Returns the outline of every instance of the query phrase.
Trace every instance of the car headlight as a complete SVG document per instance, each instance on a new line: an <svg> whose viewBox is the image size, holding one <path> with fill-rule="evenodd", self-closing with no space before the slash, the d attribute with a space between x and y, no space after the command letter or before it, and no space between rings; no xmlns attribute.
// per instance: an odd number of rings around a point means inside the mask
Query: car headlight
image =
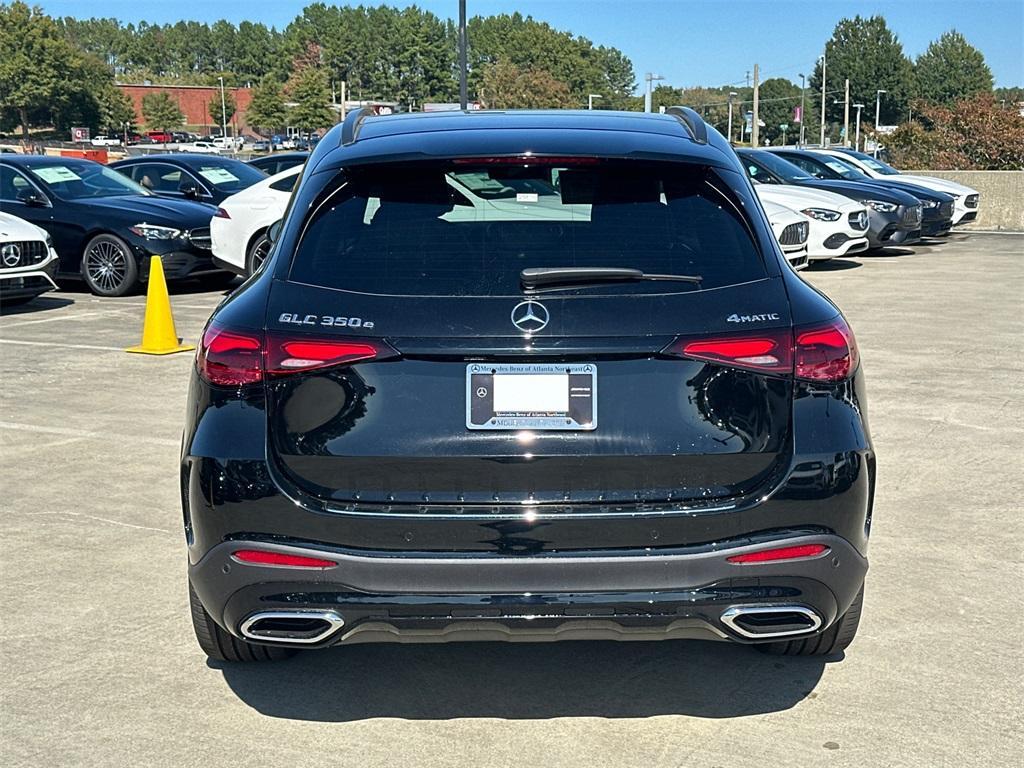
<svg viewBox="0 0 1024 768"><path fill-rule="evenodd" d="M936 201L932 200L923 200L921 201L923 208L928 209L936 208L940 204Z"/></svg>
<svg viewBox="0 0 1024 768"><path fill-rule="evenodd" d="M180 237L182 233L180 230L170 227L141 223L129 228L133 233L148 240L172 240Z"/></svg>
<svg viewBox="0 0 1024 768"><path fill-rule="evenodd" d="M800 212L813 219L824 221L835 221L839 219L841 215L840 212L828 209L819 208L815 208L810 208L804 209Z"/></svg>
<svg viewBox="0 0 1024 768"><path fill-rule="evenodd" d="M896 211L898 205L896 204L878 200L865 200L864 204L870 207L875 211L888 213Z"/></svg>

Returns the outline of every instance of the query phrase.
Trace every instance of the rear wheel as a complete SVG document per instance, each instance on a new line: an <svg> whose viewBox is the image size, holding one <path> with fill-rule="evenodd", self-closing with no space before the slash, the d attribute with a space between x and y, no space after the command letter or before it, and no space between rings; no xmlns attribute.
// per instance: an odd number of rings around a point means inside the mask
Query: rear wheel
<svg viewBox="0 0 1024 768"><path fill-rule="evenodd" d="M852 642L857 632L863 605L864 588L863 585L847 611L834 622L825 632L810 638L761 644L756 645L757 649L767 654L796 656L813 655L828 655L845 650Z"/></svg>
<svg viewBox="0 0 1024 768"><path fill-rule="evenodd" d="M293 648L257 645L234 637L219 626L206 611L189 582L189 598L191 615L196 638L200 647L209 658L221 661L234 662L274 661L288 658L296 652Z"/></svg>
<svg viewBox="0 0 1024 768"><path fill-rule="evenodd" d="M250 276L258 271L268 256L270 252L272 244L268 235L264 232L254 240L247 255L247 271Z"/></svg>
<svg viewBox="0 0 1024 768"><path fill-rule="evenodd" d="M91 239L84 249L81 267L81 273L92 293L100 296L115 297L124 296L138 285L138 267L130 247L121 239L111 234L100 234Z"/></svg>

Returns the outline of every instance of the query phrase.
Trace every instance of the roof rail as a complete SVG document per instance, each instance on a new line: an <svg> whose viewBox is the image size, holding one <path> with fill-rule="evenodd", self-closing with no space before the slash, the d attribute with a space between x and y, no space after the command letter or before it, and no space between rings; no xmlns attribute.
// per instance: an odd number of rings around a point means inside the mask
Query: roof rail
<svg viewBox="0 0 1024 768"><path fill-rule="evenodd" d="M697 144L708 144L707 126L704 120L696 111L691 108L682 106L673 106L666 109L665 114L671 115L675 117L685 126L689 133L692 140Z"/></svg>
<svg viewBox="0 0 1024 768"><path fill-rule="evenodd" d="M372 107L365 106L349 113L346 117L342 127L341 138L341 145L346 146L355 143L358 138L358 133L365 118L377 115Z"/></svg>

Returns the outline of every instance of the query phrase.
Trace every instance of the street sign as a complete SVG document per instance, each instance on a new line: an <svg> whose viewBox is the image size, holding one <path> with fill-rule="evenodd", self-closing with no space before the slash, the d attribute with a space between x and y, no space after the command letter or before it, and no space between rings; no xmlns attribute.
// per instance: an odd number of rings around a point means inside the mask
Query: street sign
<svg viewBox="0 0 1024 768"><path fill-rule="evenodd" d="M71 138L73 142L87 142L90 138L90 131L88 127L71 127Z"/></svg>

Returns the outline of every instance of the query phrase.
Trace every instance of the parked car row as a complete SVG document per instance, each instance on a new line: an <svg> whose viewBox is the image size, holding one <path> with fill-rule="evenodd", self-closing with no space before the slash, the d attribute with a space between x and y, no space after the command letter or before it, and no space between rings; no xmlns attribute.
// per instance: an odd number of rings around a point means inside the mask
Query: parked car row
<svg viewBox="0 0 1024 768"><path fill-rule="evenodd" d="M54 288L54 277L83 279L91 291L102 296L122 296L147 279L149 255L160 254L169 280L199 277L216 285L228 284L235 274L249 276L258 270L271 250L270 227L282 218L308 152L278 152L246 162L213 154L231 137L204 142L191 135L150 136L150 140L191 139L194 151L129 158L106 166L80 159L5 155L0 162L0 203L4 211L0 259L0 286L6 301L21 300ZM945 180L907 175L868 155L844 148L808 149L735 149L786 258L795 269L837 257L895 245L912 245L924 237L937 237L977 217L979 196L976 190ZM526 188L509 175L501 188L475 188L471 177L448 179L455 208L446 218L519 216L525 206L551 207L560 190ZM589 215L578 206L560 206L574 216Z"/></svg>

